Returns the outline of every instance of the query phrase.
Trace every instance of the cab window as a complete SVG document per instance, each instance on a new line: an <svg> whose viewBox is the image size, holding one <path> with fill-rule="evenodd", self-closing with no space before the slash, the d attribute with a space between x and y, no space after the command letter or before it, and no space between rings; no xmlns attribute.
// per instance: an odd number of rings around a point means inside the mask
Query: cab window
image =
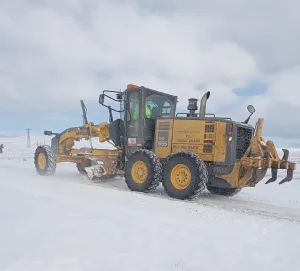
<svg viewBox="0 0 300 271"><path fill-rule="evenodd" d="M154 118L161 117L168 117L172 116L173 108L174 107L171 101L166 97L162 95L156 94L152 94L146 97L146 105L151 111L151 118L156 119Z"/></svg>
<svg viewBox="0 0 300 271"><path fill-rule="evenodd" d="M139 92L135 91L130 92L128 97L129 103L129 110L126 112L130 113L130 120L137 120L139 117Z"/></svg>

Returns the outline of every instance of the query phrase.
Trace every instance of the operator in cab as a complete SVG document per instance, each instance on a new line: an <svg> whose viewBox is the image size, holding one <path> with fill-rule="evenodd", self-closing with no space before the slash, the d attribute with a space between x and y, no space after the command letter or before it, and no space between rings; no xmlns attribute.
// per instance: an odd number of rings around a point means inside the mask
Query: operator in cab
<svg viewBox="0 0 300 271"><path fill-rule="evenodd" d="M139 116L139 106L137 103L133 114L133 120L138 120ZM151 117L151 111L150 106L149 108L146 104L145 109L146 117L149 118Z"/></svg>

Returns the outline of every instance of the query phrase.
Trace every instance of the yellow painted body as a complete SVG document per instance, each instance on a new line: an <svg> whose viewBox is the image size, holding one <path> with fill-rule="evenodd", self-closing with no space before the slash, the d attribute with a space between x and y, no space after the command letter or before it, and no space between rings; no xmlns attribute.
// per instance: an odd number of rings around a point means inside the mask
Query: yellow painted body
<svg viewBox="0 0 300 271"><path fill-rule="evenodd" d="M188 151L196 154L205 162L208 170L209 180L215 177L223 179L232 187L240 187L253 186L264 178L267 168L280 169L287 169L289 174L285 181L290 181L291 173L296 167L295 162L289 162L287 158L279 158L275 147L272 141L264 142L262 135L263 119L258 119L256 133L251 139L249 149L245 152L252 132L248 134L246 144L243 148L231 134L233 125L226 121L214 118L201 119L193 118L165 118L156 120L155 132L154 149L151 149L152 141L152 121L149 127L144 117L138 123L138 129L142 129L142 135L132 139L141 142L134 146L149 149L155 152L157 157L163 159L179 152ZM56 155L56 162L71 162L79 164L86 168L91 167L94 160L103 162L104 175L116 174L118 161L122 166L128 158L130 146L115 146L114 150L87 148L73 149L74 142L82 139L89 140L94 137L98 137L99 142L110 142L109 125L106 121L97 125L87 123L86 114L84 127L69 129L58 135L52 142L53 148ZM178 190L185 190L194 179L192 173L185 164L176 164L171 173L172 185ZM151 169L142 161L137 161L132 167L131 174L133 181L138 184L146 183ZM206 102L210 95L209 91L201 98L199 116L205 116ZM41 154L38 158L37 163L40 169L46 168L46 158ZM119 135L127 141L130 133L120 133L120 127L114 126L119 131L111 137ZM124 115L129 112L127 108L131 101L124 100ZM99 96L99 103L104 104L104 93ZM128 121L131 117L129 113L123 125L130 125ZM140 87L129 83L127 89ZM128 95L123 96L118 93L119 101ZM229 173L231 174L216 176L211 175ZM194 105L189 99L189 108ZM234 160L234 153L240 160ZM145 98L145 93L138 99ZM230 134L226 129L230 127ZM243 126L235 123L237 127ZM84 111L84 103L81 107ZM238 132L233 135L237 136Z"/></svg>
<svg viewBox="0 0 300 271"><path fill-rule="evenodd" d="M91 133L91 137L98 137L100 142L107 142L110 140L109 135L108 123L104 122L97 125L92 124L94 123L89 123L82 128L75 128L61 134L59 142L59 152L56 156L56 163L64 162L68 162L79 163L83 165L88 165L88 159L92 157L94 159L103 163L107 175L115 174L117 170L116 166L118 161L118 148L112 150L104 149L94 149L89 148L73 149L74 142L82 139L89 140L88 129L90 129Z"/></svg>
<svg viewBox="0 0 300 271"><path fill-rule="evenodd" d="M118 150L93 149L93 150L86 152L86 149L80 150L81 149L77 150L75 149L71 151L72 155L68 155L58 154L56 157L56 161L57 163L62 162L68 162L77 163L88 166L87 160L91 157L96 160L102 162L107 175L112 175L116 173L117 171L118 154Z"/></svg>
<svg viewBox="0 0 300 271"><path fill-rule="evenodd" d="M74 144L74 141L78 141L82 139L88 140L89 139L88 130L89 128L91 132L91 137L99 137L99 142L104 142L109 140L109 131L108 127L109 123L104 122L97 125L93 125L93 123L89 123L82 129L77 128L69 130L61 135L59 143L59 153L62 154L67 154L71 151Z"/></svg>
<svg viewBox="0 0 300 271"><path fill-rule="evenodd" d="M165 158L173 154L184 151L192 152L196 154L205 162L213 162L224 163L226 158L226 150L228 142L228 136L226 132L226 127L228 123L216 120L216 121L197 119L178 118L170 119L157 119L155 135L155 143L154 152L160 158ZM232 172L227 175L214 176L227 181L230 186L235 188L240 187L254 186L265 177L267 168L273 168L295 170L297 164L288 161L280 160L273 142L269 141L265 142L262 137L263 119L259 119L257 125L256 133L251 139L250 146L241 159L234 162ZM56 162L73 162L88 166L89 158L95 159L102 162L106 175L111 175L117 172L118 155L120 146L115 146L115 150L82 148L83 149L72 149L74 142L82 139L89 140L88 129L90 129L91 137L98 137L100 142L109 142L109 124L105 122L98 125L89 123L82 128L75 128L61 134L59 141L59 152L56 156ZM172 173L173 186L180 190L188 186L191 179L190 172L182 165L177 165ZM132 175L136 183L144 183L148 175L145 165L139 163L132 169ZM42 156L38 160L41 168L43 168L45 162ZM258 169L255 178L253 178L253 169Z"/></svg>
<svg viewBox="0 0 300 271"><path fill-rule="evenodd" d="M192 152L198 155L204 162L225 162L227 141L226 128L226 123L221 121L217 121L190 119L178 119L161 119L157 120L155 135L155 152L158 157L165 158L173 154L184 151ZM279 158L277 151L272 141L265 142L262 136L262 129L264 120L260 118L257 123L256 133L251 139L250 146L241 159L234 161L232 173L225 175L216 176L214 177L225 179L233 188L254 186L264 178L268 168L295 170L297 164ZM178 189L185 184L184 179L188 179L188 175L174 173L174 181L176 176L178 180L173 185ZM253 175L253 169L257 170L256 176Z"/></svg>
<svg viewBox="0 0 300 271"><path fill-rule="evenodd" d="M206 161L225 162L226 146L226 123L218 121L198 120L176 119L163 119L157 120L156 130L155 151L156 155L161 158L164 158L172 154L183 151L189 151L197 154L202 160Z"/></svg>

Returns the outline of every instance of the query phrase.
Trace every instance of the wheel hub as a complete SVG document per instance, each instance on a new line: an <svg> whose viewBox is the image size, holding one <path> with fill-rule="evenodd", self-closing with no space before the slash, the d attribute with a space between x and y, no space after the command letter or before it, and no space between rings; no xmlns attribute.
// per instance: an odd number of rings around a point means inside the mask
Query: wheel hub
<svg viewBox="0 0 300 271"><path fill-rule="evenodd" d="M191 172L187 166L183 164L178 164L172 169L171 174L171 181L173 186L177 189L182 190L186 188L190 185L191 181Z"/></svg>
<svg viewBox="0 0 300 271"><path fill-rule="evenodd" d="M45 169L46 167L46 158L44 153L40 153L38 156L38 165L40 169Z"/></svg>
<svg viewBox="0 0 300 271"><path fill-rule="evenodd" d="M140 161L138 161L134 163L132 167L131 174L134 181L135 182L140 184L145 182L147 178L148 174L148 171L147 166L144 162Z"/></svg>

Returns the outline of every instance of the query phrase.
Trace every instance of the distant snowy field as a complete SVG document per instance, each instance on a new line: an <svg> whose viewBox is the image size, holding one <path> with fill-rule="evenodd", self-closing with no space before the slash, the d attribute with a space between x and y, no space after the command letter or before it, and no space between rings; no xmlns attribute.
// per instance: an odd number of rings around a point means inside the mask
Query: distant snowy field
<svg viewBox="0 0 300 271"><path fill-rule="evenodd" d="M178 271L223 270L299 270L300 224L300 149L291 149L290 160L297 161L298 167L292 182L282 185L277 182L266 185L262 182L254 188L247 188L235 197L229 198L211 195L207 192L192 203L169 199L160 186L155 193L149 194L134 193L128 190L122 178L98 183L85 180L77 171L74 164L59 164L55 176L43 177L36 174L33 162L33 154L37 144L50 144L51 137L31 136L31 149L26 148L26 136L13 138L0 138L0 143L5 144L4 153L0 157L0 270L31 270L121 270L174 270ZM90 146L88 141L77 142L77 147ZM101 144L94 140L94 146L112 147L108 144ZM279 179L283 178L285 171L280 171Z"/></svg>

